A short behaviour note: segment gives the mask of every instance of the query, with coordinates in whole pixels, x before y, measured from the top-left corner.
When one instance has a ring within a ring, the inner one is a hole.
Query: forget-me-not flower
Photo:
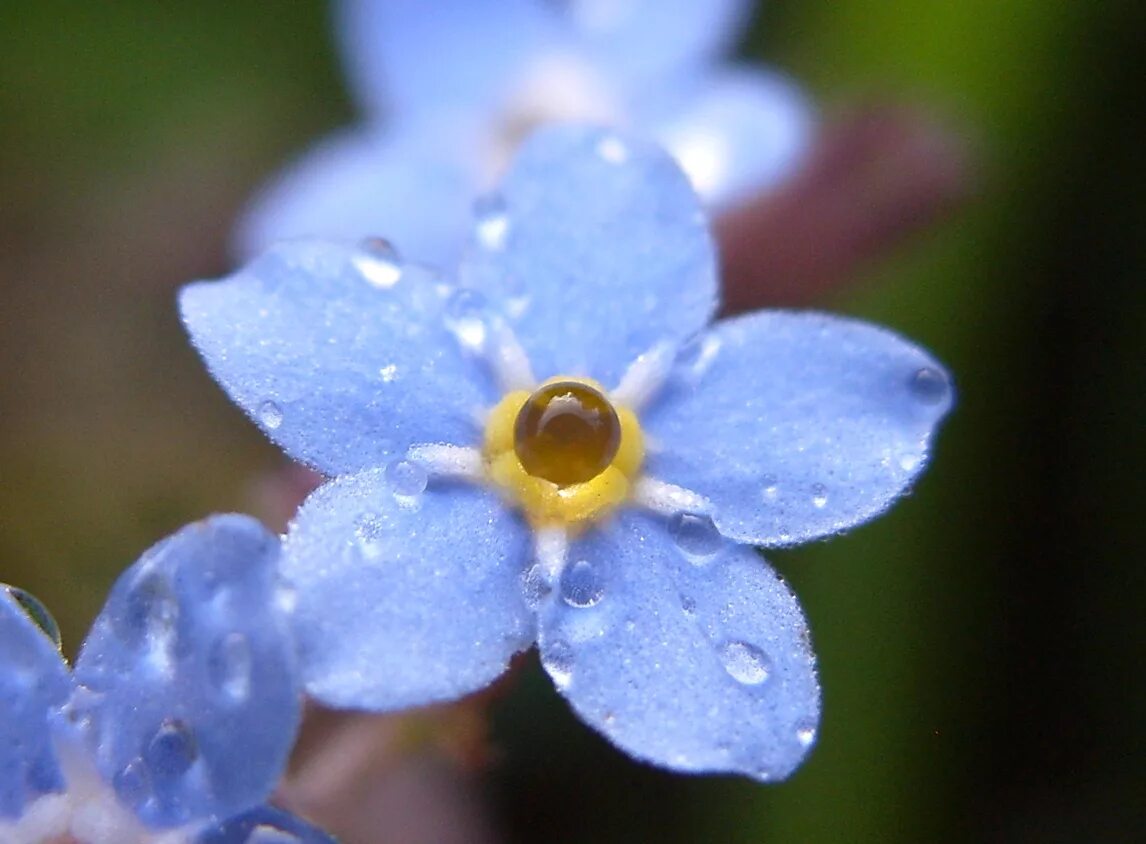
[[[794,169],[808,144],[812,121],[809,106],[793,83],[773,71],[719,60],[740,33],[751,9],[749,0],[439,0],[341,0],[335,4],[336,28],[352,90],[365,115],[365,123],[327,138],[262,191],[239,225],[238,250],[249,257],[279,239],[302,236],[359,238],[381,233],[402,246],[405,255],[442,266],[453,264],[463,243],[472,199],[494,186],[521,139],[541,123],[581,119],[650,133],[675,155],[708,205],[720,208],[773,185]]]
[[[119,578],[70,672],[54,641],[33,620],[12,589],[0,588],[0,843],[13,844],[64,841],[86,844],[125,844],[195,842],[203,844],[278,844],[331,841],[325,835],[286,813],[263,804],[280,778],[297,730],[301,690],[278,576],[279,540],[250,517],[229,515],[190,525],[152,548]]]
[[[212,373],[234,399],[286,453],[332,478],[304,503],[285,541],[284,572],[297,591],[295,624],[307,691],[333,706],[391,711],[459,697],[494,680],[514,654],[537,643],[544,667],[581,717],[633,756],[684,772],[738,772],[766,781],[790,774],[814,741],[821,702],[808,630],[794,595],[751,546],[784,546],[830,536],[876,516],[909,487],[924,465],[933,431],[953,400],[947,374],[928,354],[882,328],[819,313],[762,311],[708,325],[717,307],[717,264],[701,204],[674,160],[652,144],[599,129],[568,126],[546,128],[526,142],[499,195],[483,203],[456,285],[401,260],[380,241],[353,248],[324,242],[283,243],[223,283],[196,283],[181,293],[184,321]]]

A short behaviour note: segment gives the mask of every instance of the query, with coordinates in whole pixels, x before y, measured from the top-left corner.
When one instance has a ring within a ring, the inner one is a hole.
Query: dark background
[[[788,68],[807,85],[827,113],[879,96],[921,103],[964,133],[978,160],[979,193],[962,214],[873,271],[829,306],[884,322],[932,349],[956,373],[961,402],[942,433],[933,467],[893,514],[838,541],[775,556],[805,604],[820,659],[826,713],[816,751],[790,782],[776,786],[665,775],[630,763],[577,724],[534,671],[498,710],[499,760],[488,779],[489,796],[507,833],[519,841],[1146,841],[1146,681],[1144,505],[1146,133],[1142,112],[1146,16],[1137,2],[1057,3],[1040,0],[776,0],[760,10],[745,53]],[[352,119],[320,3],[5,0],[0,14],[0,579],[28,587],[53,607],[74,650],[116,573],[158,537],[212,510],[269,511],[264,478],[281,460],[206,377],[177,324],[172,293],[183,282],[226,272],[225,241],[237,207],[262,178],[323,131]]]

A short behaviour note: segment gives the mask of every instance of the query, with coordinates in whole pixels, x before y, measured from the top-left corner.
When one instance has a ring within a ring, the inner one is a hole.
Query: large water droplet
[[[946,398],[950,389],[950,385],[946,376],[942,371],[931,367],[926,367],[918,370],[912,374],[909,380],[909,387],[914,396],[920,401],[927,404],[938,404]]]
[[[815,723],[811,721],[802,721],[797,724],[796,733],[796,738],[800,745],[804,747],[808,747],[816,740],[817,730]]]
[[[179,615],[179,604],[167,577],[154,571],[141,575],[129,591],[120,610],[112,618],[113,627],[122,640],[133,645],[146,640],[153,646],[165,645],[174,634]]]
[[[207,667],[210,681],[215,688],[225,696],[236,702],[246,699],[250,692],[252,664],[252,655],[249,641],[244,634],[233,632],[223,637],[215,643],[209,655]]]
[[[462,346],[473,351],[481,351],[484,347],[488,333],[488,321],[490,317],[488,306],[484,296],[478,291],[467,288],[459,288],[450,295],[446,305],[445,319],[447,326],[454,334]]]
[[[280,406],[273,401],[268,400],[261,403],[257,409],[257,413],[258,421],[268,430],[273,431],[278,429],[283,423],[284,415]]]
[[[587,608],[598,604],[604,595],[604,588],[599,572],[588,560],[580,560],[567,567],[562,576],[562,597],[567,604],[576,608]]]
[[[57,649],[61,649],[61,634],[57,623],[44,604],[32,594],[20,588],[0,583],[0,587],[21,609],[25,614],[55,645]]]
[[[385,470],[385,478],[395,496],[409,499],[417,496],[425,491],[428,481],[428,475],[425,469],[417,463],[407,460],[397,460],[388,464]]]
[[[478,243],[484,248],[490,251],[502,251],[505,247],[508,238],[510,223],[504,198],[496,193],[479,198],[474,204],[475,232]]]
[[[177,779],[187,772],[197,759],[199,754],[198,743],[193,731],[186,723],[178,719],[168,719],[157,729],[144,749],[143,759],[150,773],[155,779],[167,781]]]
[[[738,682],[748,685],[759,685],[767,680],[771,670],[771,662],[765,653],[758,648],[745,642],[733,641],[725,645],[721,650],[721,660],[727,672]]]
[[[562,640],[557,640],[542,648],[542,663],[558,688],[564,689],[568,687],[573,678],[574,660],[573,652],[570,646]]]
[[[828,494],[825,486],[821,484],[815,484],[812,488],[812,503],[817,508],[823,508],[828,502]]]
[[[533,610],[537,610],[544,601],[553,591],[545,568],[541,563],[535,563],[522,576],[521,584],[522,594],[527,606]]]
[[[353,260],[355,266],[369,284],[382,289],[389,289],[400,280],[402,274],[401,261],[397,251],[390,242],[380,238],[368,238],[360,244],[360,253]]]
[[[693,562],[700,563],[713,556],[722,547],[723,539],[709,516],[687,513],[681,513],[673,516],[669,523],[669,532],[680,551]]]
[[[151,796],[152,790],[151,777],[147,766],[141,758],[136,757],[113,776],[112,785],[117,796],[122,803],[134,809],[139,807]]]

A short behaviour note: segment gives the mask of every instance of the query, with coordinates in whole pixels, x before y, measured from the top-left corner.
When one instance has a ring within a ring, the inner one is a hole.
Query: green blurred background
[[[941,436],[933,469],[893,514],[838,541],[775,557],[810,615],[824,686],[825,717],[817,749],[791,782],[767,788],[736,780],[674,777],[630,763],[577,723],[534,670],[500,708],[496,725],[502,757],[488,778],[488,796],[509,839],[525,842],[1146,841],[1146,577],[1139,509],[1144,503],[1146,169],[1141,50],[1146,14],[1138,2],[1056,3],[1039,0],[775,0],[760,10],[746,52],[789,68],[828,111],[878,95],[922,103],[965,131],[979,159],[980,191],[964,213],[879,267],[832,307],[880,320],[930,347],[957,375],[962,401]],[[30,588],[54,609],[74,649],[116,573],[161,535],[213,509],[270,510],[261,481],[281,460],[202,372],[174,316],[173,290],[186,280],[225,272],[227,231],[240,202],[275,167],[326,129],[351,120],[321,2],[119,0],[116,4],[3,0],[0,20],[0,579]]]

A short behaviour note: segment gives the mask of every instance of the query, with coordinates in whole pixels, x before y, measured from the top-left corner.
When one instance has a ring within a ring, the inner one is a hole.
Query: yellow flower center
[[[599,385],[586,379],[562,377],[549,380],[531,393],[523,390],[509,393],[491,410],[485,433],[484,458],[490,480],[525,511],[527,517],[535,527],[556,526],[572,527],[603,515],[626,500],[644,459],[644,443],[639,421],[630,409],[613,404]]]

